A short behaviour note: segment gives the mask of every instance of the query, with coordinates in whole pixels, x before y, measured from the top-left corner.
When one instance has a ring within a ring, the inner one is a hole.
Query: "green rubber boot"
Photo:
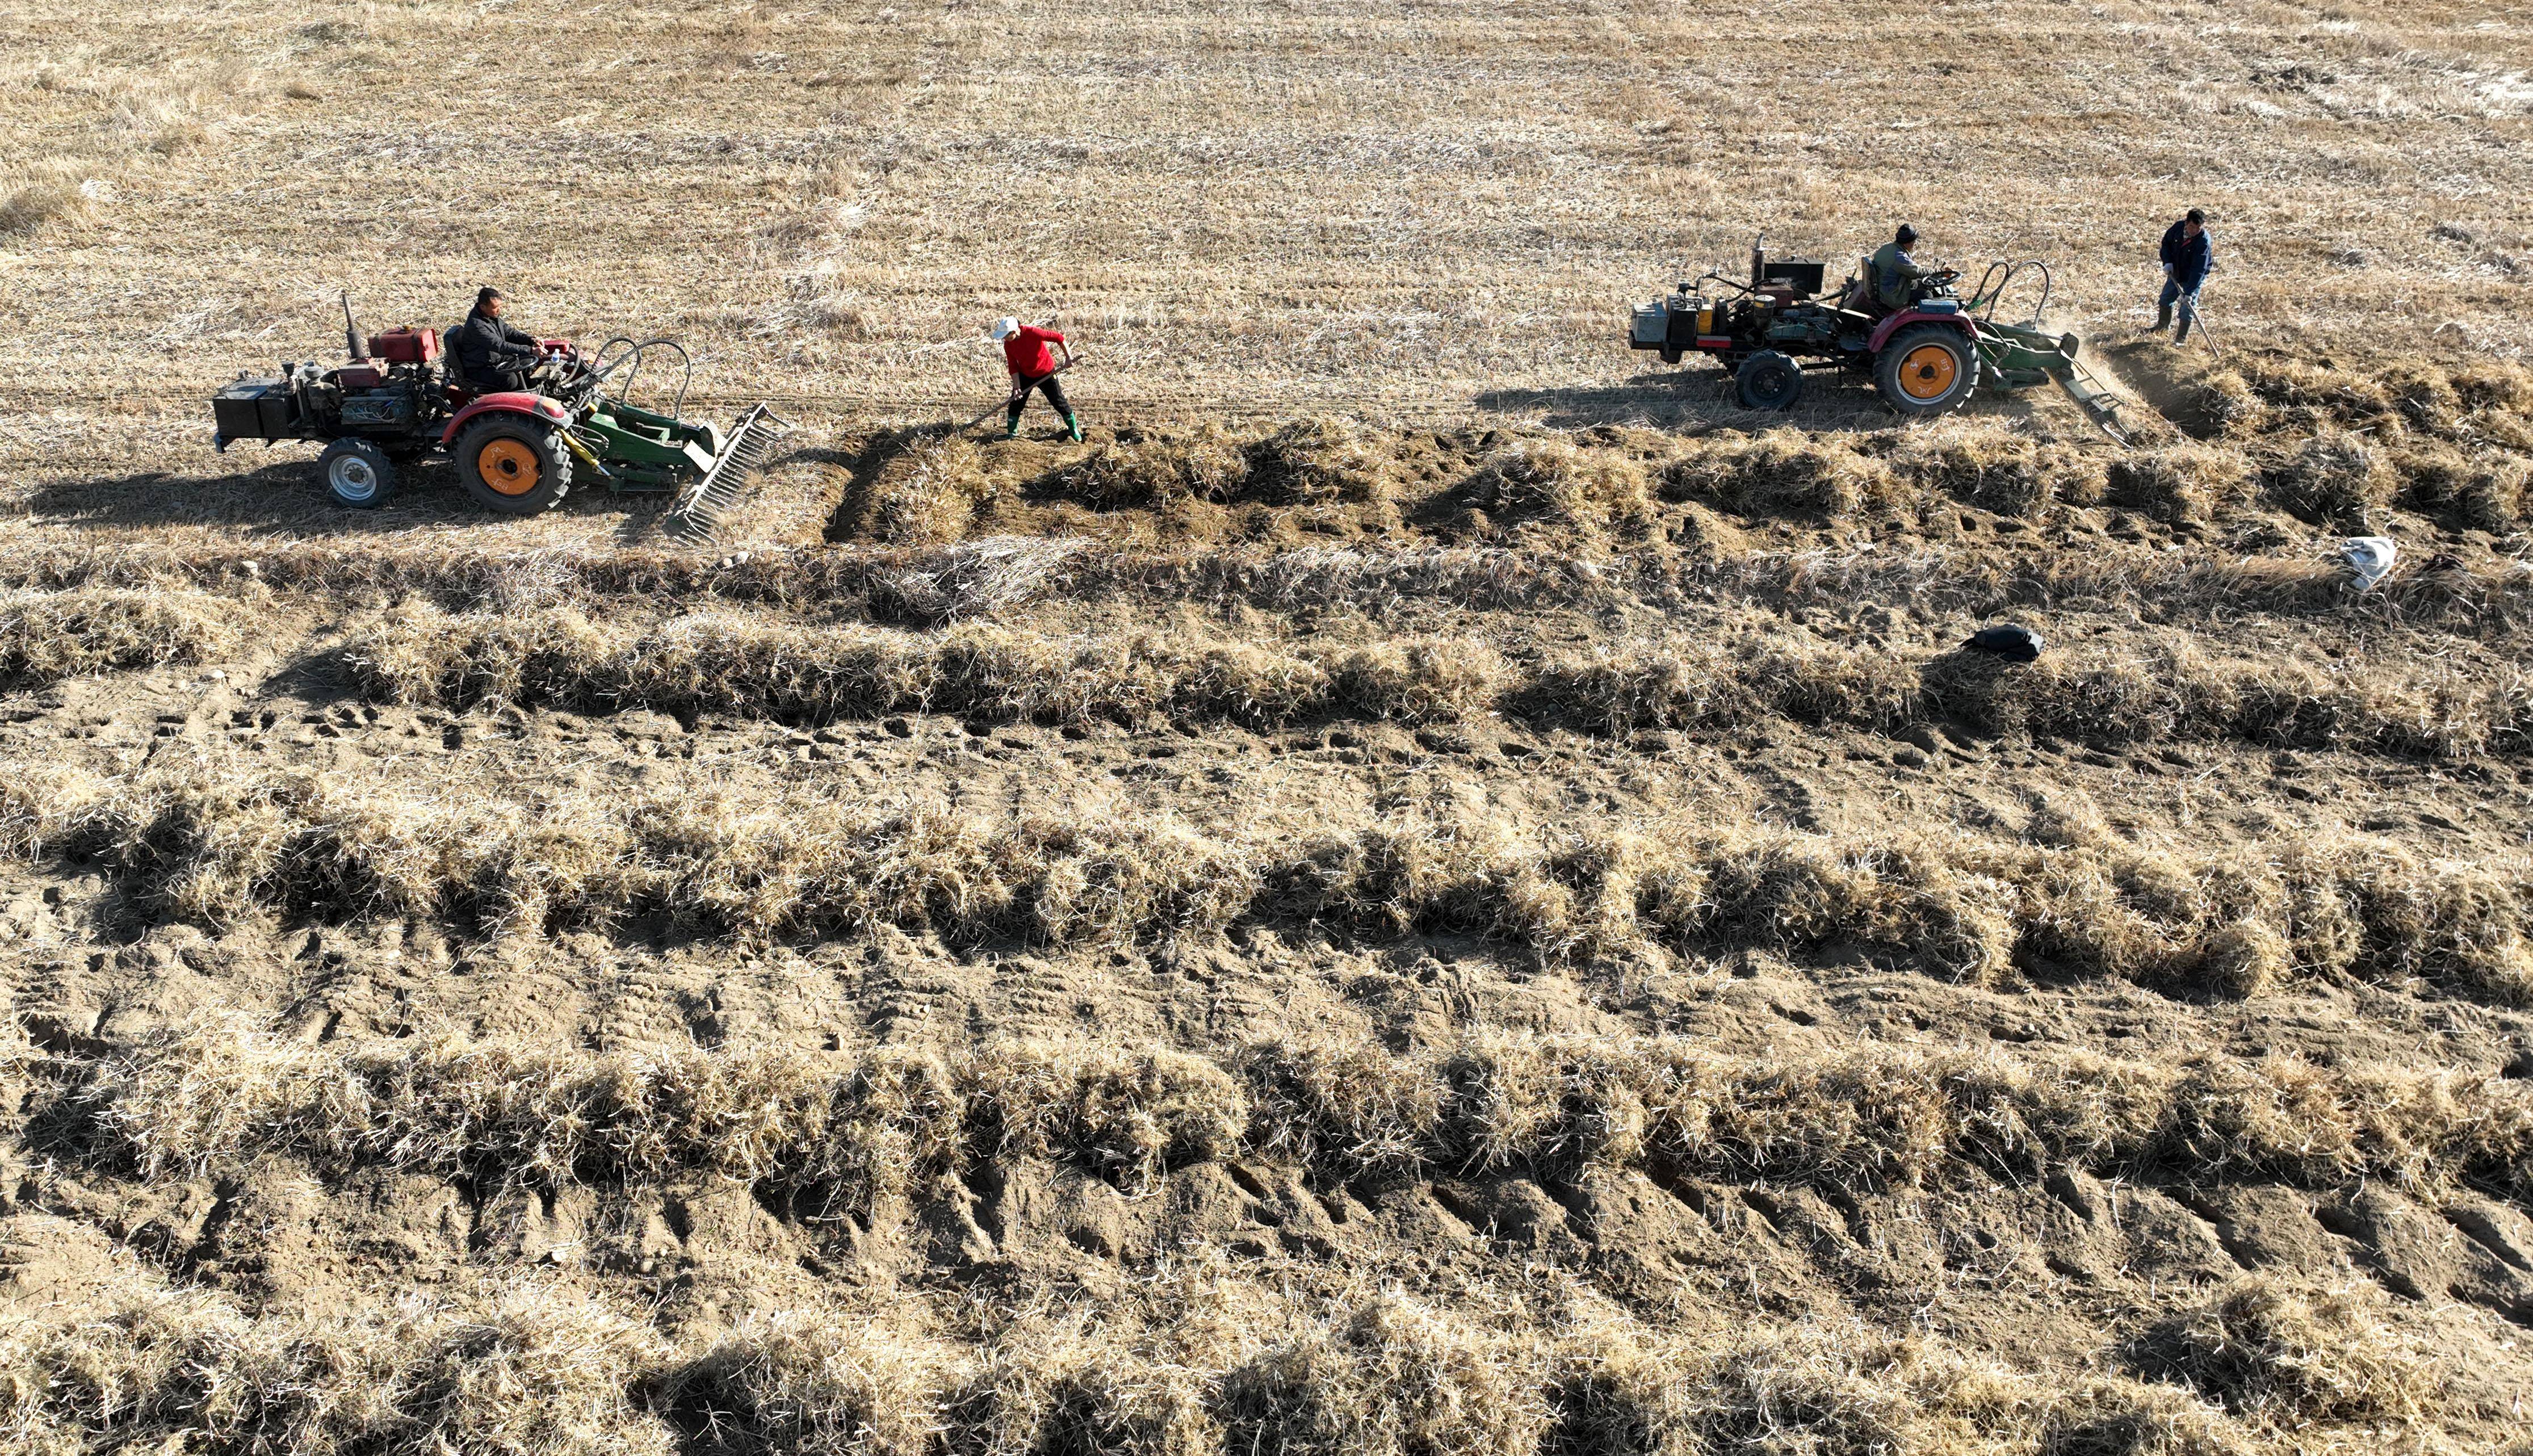
[[[1068,415],[1065,420],[1071,440],[1075,442],[1080,442],[1084,440],[1085,437],[1077,415]]]
[[[1020,428],[1020,417],[1014,416],[1008,420],[1004,438],[1009,439],[1016,438]]]

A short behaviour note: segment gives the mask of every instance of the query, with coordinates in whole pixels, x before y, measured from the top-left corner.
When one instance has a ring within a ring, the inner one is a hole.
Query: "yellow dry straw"
[[[0,591],[0,687],[39,687],[70,676],[173,664],[192,665],[214,659],[235,645],[234,603],[203,593],[91,587],[57,593]]]
[[[1723,1057],[1677,1038],[1482,1035],[1430,1053],[1388,1054],[1312,1040],[1260,1043],[1223,1062],[1186,1053],[1090,1041],[990,1043],[951,1057],[885,1049],[853,1055],[723,1050],[623,1057],[455,1040],[312,1046],[246,1026],[217,1024],[163,1032],[100,1062],[54,1058],[76,1085],[65,1094],[112,1156],[147,1176],[188,1177],[280,1154],[337,1173],[375,1165],[488,1184],[649,1183],[697,1174],[743,1180],[803,1209],[870,1215],[885,1202],[935,1191],[965,1167],[1030,1157],[1075,1162],[1139,1194],[1177,1167],[1244,1153],[1329,1175],[1519,1167],[1561,1181],[1594,1167],[1639,1167],[1672,1176],[1856,1191],[2040,1175],[2060,1168],[2335,1188],[2373,1180],[2428,1191],[2467,1182],[2533,1199],[2533,1089],[2504,1078],[2206,1057],[2175,1066],[2076,1054],[1927,1053],[1871,1044],[1825,1058]]]
[[[108,781],[33,766],[0,780],[0,844],[38,858],[70,853],[105,869],[156,912],[216,925],[261,915],[338,921],[421,915],[493,934],[591,925],[651,913],[723,935],[858,937],[884,926],[963,944],[1083,945],[1214,935],[1239,922],[1305,923],[1375,938],[1413,932],[1484,934],[1545,961],[1586,961],[1657,946],[1689,953],[1757,946],[1795,953],[1839,944],[1884,949],[1950,979],[1992,984],[2028,961],[2176,989],[2209,983],[2249,996],[2284,978],[2354,976],[2391,983],[2422,981],[2504,1005],[2533,1001],[2526,900],[2502,869],[2431,862],[2379,841],[2307,844],[2279,855],[2162,855],[2086,837],[2057,846],[1958,838],[1870,844],[1804,835],[1555,827],[1522,835],[1506,824],[1405,820],[1282,845],[1220,840],[1169,822],[979,817],[932,809],[877,809],[811,796],[751,799],[663,792],[630,800],[393,799],[316,776],[231,774],[197,763]]]
[[[1604,564],[1559,550],[1449,547],[1179,550],[1096,552],[1054,550],[1045,538],[994,539],[925,550],[768,545],[738,560],[641,549],[492,551],[451,538],[419,545],[295,543],[240,545],[23,547],[0,562],[0,586],[277,592],[363,604],[412,595],[453,607],[519,612],[570,602],[607,605],[610,617],[640,602],[714,600],[789,608],[859,604],[894,620],[907,580],[950,578],[950,589],[926,589],[907,618],[929,625],[1045,596],[1170,603],[1242,601],[1266,611],[1352,605],[1371,612],[1415,599],[1485,611],[1605,607],[1633,599],[1669,605],[1680,594],[1845,607],[1859,597],[1906,597],[1927,609],[1986,615],[2013,610],[2150,610],[2170,617],[2208,612],[2343,616],[2465,630],[2520,626],[2533,579],[2502,559],[2402,572],[2352,602],[2343,568],[2323,560],[2162,551],[2146,544],[2099,542],[2079,553],[1961,544],[1838,555],[1758,548],[1683,560],[1661,549],[1622,552]],[[2522,460],[2483,447],[2472,468],[2493,472],[2479,495],[2506,528],[2521,515]],[[2455,502],[2421,497],[2418,504],[2443,510]]]
[[[1016,1456],[1051,1450],[1164,1456],[1269,1450],[1334,1456],[1431,1456],[1437,1452],[1615,1456],[1660,1449],[2056,1450],[2121,1431],[2177,1456],[2221,1456],[2271,1435],[2292,1446],[2326,1424],[2439,1413],[2431,1369],[2353,1295],[2313,1295],[2253,1276],[2169,1320],[2148,1363],[2172,1385],[2102,1373],[2019,1372],[1918,1334],[1898,1338],[1841,1320],[1691,1337],[1618,1316],[1515,1327],[1396,1293],[1325,1303],[1287,1295],[1262,1301],[1268,1325],[1234,1335],[1127,1293],[1061,1319],[1024,1315],[971,1346],[808,1309],[751,1315],[698,1348],[677,1349],[642,1323],[563,1287],[518,1280],[486,1296],[404,1300],[390,1310],[247,1315],[218,1295],[113,1284],[90,1306],[38,1308],[0,1319],[0,1437],[17,1450],[166,1449],[422,1456],[458,1451],[546,1456],[663,1456],[707,1431],[716,1449],[852,1456]]]
[[[2208,1303],[2157,1324],[2141,1342],[2138,1364],[2150,1373],[2180,1379],[2220,1402],[2235,1414],[2288,1428],[2316,1423],[2414,1419],[2433,1406],[2437,1383],[2399,1335],[2373,1317],[2366,1301],[2350,1290],[2307,1294],[2258,1276],[2235,1281]]]
[[[871,630],[807,631],[718,617],[686,617],[641,635],[607,634],[573,612],[448,617],[415,609],[349,648],[345,659],[363,692],[382,700],[459,707],[490,701],[604,709],[639,705],[679,713],[739,713],[807,723],[930,710],[1000,722],[1140,722],[1156,716],[1270,727],[1334,711],[1418,722],[1462,717],[1486,705],[1501,670],[1492,652],[1472,642],[1406,639],[1324,652],[1291,652],[1240,642],[1145,633],[1119,638],[1060,638],[976,624],[932,637]]]
[[[201,1291],[115,1289],[104,1308],[0,1317],[0,1439],[13,1451],[53,1452],[123,1449],[376,1453],[513,1452],[552,1456],[667,1456],[677,1448],[670,1428],[643,1410],[643,1381],[668,1359],[669,1347],[652,1328],[585,1297],[523,1281],[487,1298],[463,1302],[409,1298],[387,1310],[352,1315],[247,1317],[220,1298]]]
[[[374,700],[461,709],[488,701],[600,711],[638,706],[684,715],[734,714],[811,724],[930,710],[995,722],[1227,722],[1262,729],[1331,715],[1427,723],[1466,720],[1492,710],[1601,733],[1725,728],[1764,716],[1883,730],[1955,714],[1987,730],[2044,734],[2104,746],[2199,738],[2444,758],[2533,749],[2533,686],[2511,670],[2482,678],[2457,670],[2378,674],[2361,659],[2330,674],[2280,663],[2210,663],[2183,646],[2062,652],[2026,667],[1957,652],[1926,659],[1775,637],[1581,655],[1544,654],[1510,665],[1489,644],[1466,638],[1413,637],[1339,648],[1286,647],[1165,633],[1076,639],[977,624],[936,634],[766,625],[714,615],[682,617],[651,630],[602,629],[574,611],[451,616],[415,607],[352,643],[343,659],[356,684]]]

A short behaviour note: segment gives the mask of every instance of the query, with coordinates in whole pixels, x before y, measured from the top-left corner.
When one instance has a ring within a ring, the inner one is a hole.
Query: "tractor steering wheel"
[[[576,347],[568,341],[551,340],[540,342],[538,359],[530,370],[530,377],[558,387],[567,387],[586,368],[585,358]]]

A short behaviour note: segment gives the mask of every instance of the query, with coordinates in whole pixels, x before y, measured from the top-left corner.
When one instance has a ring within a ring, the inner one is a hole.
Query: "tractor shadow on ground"
[[[1861,435],[1886,433],[1908,427],[1910,420],[1886,406],[1868,380],[1828,372],[1808,372],[1802,396],[1793,408],[1781,411],[1752,410],[1740,406],[1726,376],[1668,372],[1636,376],[1622,384],[1586,387],[1491,391],[1473,397],[1480,410],[1535,417],[1550,429],[1576,430],[1607,426],[1655,428],[1690,437],[1719,433],[1751,434],[1788,427],[1814,435]],[[2055,391],[2035,389],[2018,391],[1982,390],[1958,417],[2030,421],[2034,415],[2034,400]],[[2091,432],[2080,416],[2072,415],[2079,435]]]
[[[198,526],[286,533],[311,537],[383,535],[440,525],[489,523],[506,519],[472,501],[457,480],[454,466],[441,459],[399,465],[392,495],[376,509],[342,507],[329,497],[311,456],[294,456],[240,473],[191,475],[162,471],[49,482],[32,490],[24,500],[27,519],[60,524],[146,527]],[[667,495],[612,495],[601,486],[568,495],[553,513],[562,515],[625,514],[634,530],[649,523],[666,507]]]
[[[1813,432],[1867,431],[1889,428],[1895,418],[1866,387],[1823,376],[1809,379],[1802,400],[1792,410],[1779,412],[1744,409],[1734,396],[1729,377],[1717,372],[1682,370],[1637,375],[1619,384],[1488,391],[1472,397],[1477,408],[1488,412],[1533,416],[1551,428],[1572,430],[1603,426],[1640,426],[1695,435],[1726,430],[1754,432],[1788,425]]]

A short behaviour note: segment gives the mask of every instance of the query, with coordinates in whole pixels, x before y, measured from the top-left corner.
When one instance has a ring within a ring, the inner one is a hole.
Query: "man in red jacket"
[[[1076,414],[1056,377],[1058,366],[1048,345],[1063,351],[1065,366],[1072,362],[1065,336],[1057,331],[1020,323],[1015,318],[1005,317],[995,322],[990,336],[1002,345],[1014,388],[1008,410],[1006,438],[1016,437],[1030,392],[1039,389],[1064,422],[1071,439],[1078,442],[1085,437]]]

